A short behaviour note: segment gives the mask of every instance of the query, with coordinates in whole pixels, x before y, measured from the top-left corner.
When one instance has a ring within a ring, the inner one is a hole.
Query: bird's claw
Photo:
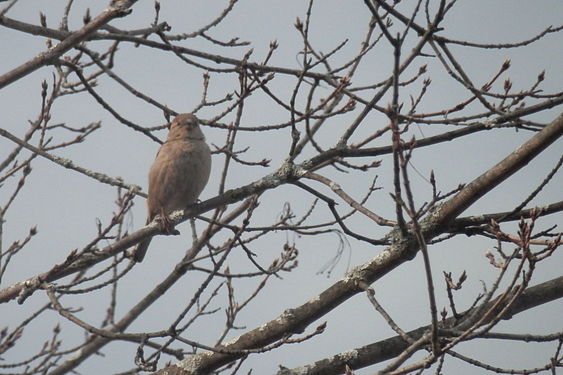
[[[160,227],[162,233],[166,235],[179,235],[180,233],[179,231],[172,226],[172,224],[169,219],[166,215],[162,213],[159,217]]]

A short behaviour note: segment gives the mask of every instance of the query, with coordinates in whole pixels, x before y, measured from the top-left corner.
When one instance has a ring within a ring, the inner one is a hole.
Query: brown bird
[[[205,138],[198,124],[198,120],[193,114],[179,114],[170,124],[167,140],[160,148],[148,176],[149,181],[147,205],[148,209],[147,225],[159,214],[163,230],[170,231],[167,215],[176,210],[180,210],[195,202],[204,188],[209,178],[211,166],[211,155],[209,147],[205,142]],[[135,261],[142,262],[152,238],[148,238],[138,245],[134,254]]]

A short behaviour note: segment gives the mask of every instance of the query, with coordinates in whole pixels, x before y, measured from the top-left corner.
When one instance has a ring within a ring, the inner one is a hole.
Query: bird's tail
[[[151,237],[139,243],[136,248],[134,254],[134,260],[139,263],[143,260],[145,256],[149,246],[152,239],[152,237]]]

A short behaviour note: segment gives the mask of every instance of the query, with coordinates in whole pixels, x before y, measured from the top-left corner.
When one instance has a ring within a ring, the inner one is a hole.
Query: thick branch
[[[81,29],[68,35],[65,39],[55,46],[44,52],[38,55],[32,59],[0,77],[0,89],[8,85],[29,74],[43,66],[51,64],[66,52],[77,45],[91,34],[102,27],[114,18],[122,17],[130,13],[129,9],[137,0],[129,0],[127,1],[112,1],[111,5],[99,15]]]
[[[529,140],[509,155],[503,160],[467,185],[455,196],[444,204],[439,211],[439,215],[440,227],[447,225],[460,214],[488,192],[526,165],[536,156],[557,140],[563,133],[563,112],[551,123]]]
[[[318,361],[310,365],[297,368],[291,370],[287,369],[281,370],[277,375],[294,375],[298,374],[303,375],[334,375],[343,373],[346,365],[353,369],[361,368],[388,360],[396,357],[410,345],[398,335],[393,337],[358,348],[353,349]],[[527,289],[515,302],[508,312],[507,319],[519,313],[563,297],[563,277],[560,277]],[[411,339],[417,340],[430,330],[431,326],[424,326],[406,333]],[[446,326],[453,322],[455,318],[451,317],[444,322]],[[487,303],[487,306],[493,306],[496,300]],[[477,306],[473,310],[484,308],[483,306]],[[471,310],[462,314],[471,314]]]

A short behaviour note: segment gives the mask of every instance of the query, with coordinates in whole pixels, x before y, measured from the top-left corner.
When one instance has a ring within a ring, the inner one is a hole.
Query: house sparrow
[[[205,138],[198,124],[198,120],[193,114],[179,114],[170,124],[166,142],[161,146],[149,173],[148,200],[147,198],[148,212],[147,225],[159,214],[164,230],[168,230],[168,225],[167,215],[176,210],[181,210],[195,202],[208,181],[211,167],[211,155],[209,147],[205,142]],[[142,262],[152,238],[149,238],[138,244],[134,254],[135,261]]]

